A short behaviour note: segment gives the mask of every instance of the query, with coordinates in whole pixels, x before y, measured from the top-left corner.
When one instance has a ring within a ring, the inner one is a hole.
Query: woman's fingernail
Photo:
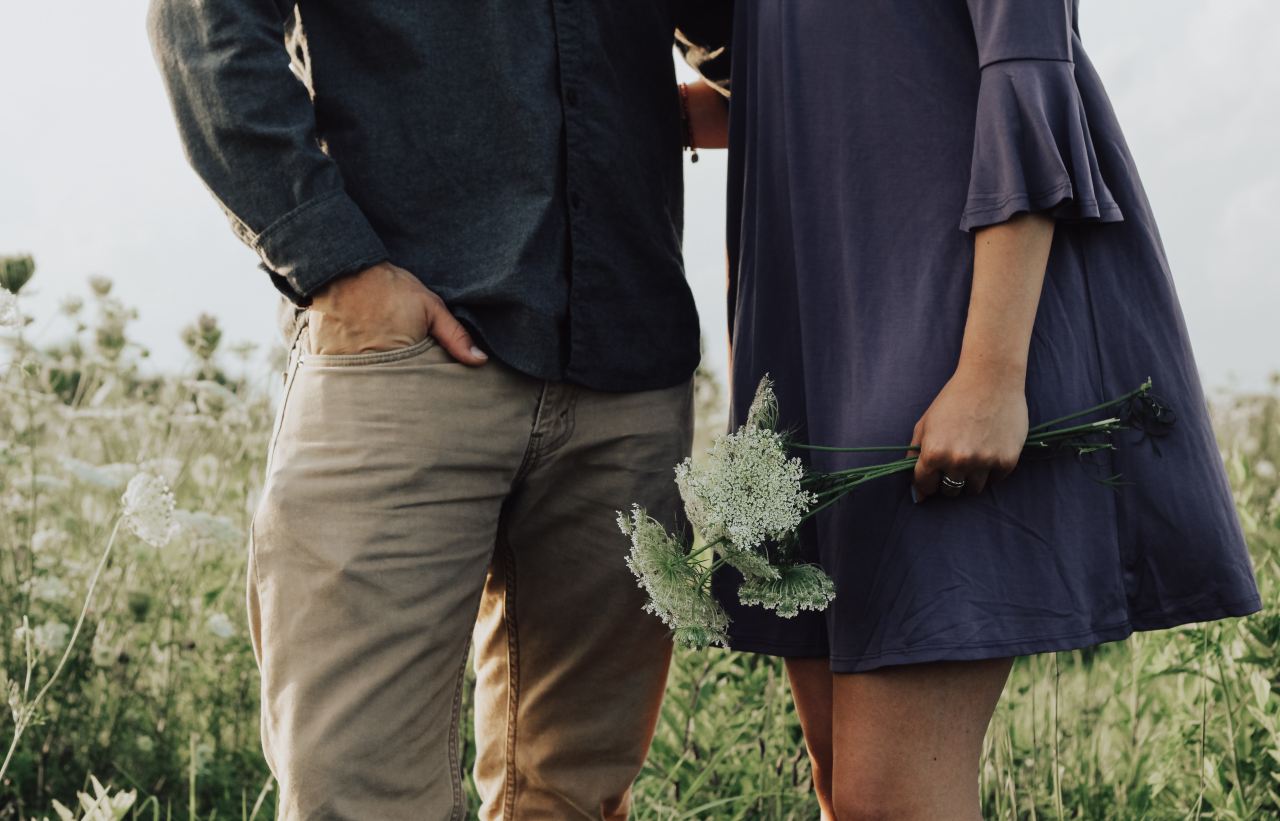
[[[487,354],[478,347],[473,345],[470,349],[470,352],[473,357],[483,360],[487,360],[488,358]]]
[[[920,504],[920,499],[918,493],[915,487],[913,485],[910,490],[912,500],[914,504]]]

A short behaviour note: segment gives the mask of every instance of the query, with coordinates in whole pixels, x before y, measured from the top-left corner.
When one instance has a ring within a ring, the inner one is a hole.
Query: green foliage
[[[22,685],[25,646],[15,634],[25,614],[33,627],[70,623],[78,613],[88,572],[106,539],[125,481],[143,465],[170,480],[185,529],[160,551],[124,535],[98,591],[80,642],[0,785],[0,821],[53,816],[52,801],[73,802],[78,792],[91,792],[90,772],[114,790],[138,790],[129,818],[272,818],[273,795],[258,743],[257,675],[243,619],[245,531],[259,489],[278,373],[270,368],[254,386],[226,375],[218,361],[226,354],[216,322],[202,317],[182,335],[194,361],[187,374],[148,378],[138,368],[143,352],[127,335],[133,312],[114,299],[109,279],[94,279],[87,300],[69,299],[62,305],[63,339],[33,345],[20,330],[0,333],[0,667],[0,690]],[[1280,613],[1273,607],[1254,617],[1154,633],[1087,650],[1018,660],[988,738],[981,780],[987,817],[1006,819],[1260,819],[1280,816]],[[817,819],[808,763],[780,661],[724,651],[678,652],[651,754],[635,787],[633,816],[638,819]],[[1224,451],[1266,602],[1280,601],[1280,390],[1269,395],[1226,399],[1216,407]],[[709,381],[698,394],[704,419],[719,411],[719,394]],[[32,676],[44,682],[55,656],[40,655]],[[6,747],[12,722],[0,713],[0,743]],[[702,430],[723,429],[722,417]]]

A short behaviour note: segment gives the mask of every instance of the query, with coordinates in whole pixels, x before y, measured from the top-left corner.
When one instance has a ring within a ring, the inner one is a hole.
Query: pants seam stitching
[[[450,784],[453,795],[453,807],[451,813],[451,818],[460,820],[466,817],[459,759],[458,741],[461,709],[462,693],[467,657],[465,650],[456,675],[455,689],[451,715],[449,745]]]
[[[530,437],[520,464],[516,472],[513,482],[518,482],[526,475],[540,456],[542,438],[539,428],[543,418],[548,392],[549,383],[543,382],[540,389],[535,414],[530,431]]]
[[[512,821],[516,818],[515,804],[518,792],[516,758],[518,727],[519,683],[519,644],[515,607],[517,594],[516,583],[515,557],[509,543],[504,538],[501,547],[504,553],[504,573],[505,579],[504,602],[504,620],[506,625],[508,650],[508,712],[506,754],[506,779],[503,804],[503,818]]]

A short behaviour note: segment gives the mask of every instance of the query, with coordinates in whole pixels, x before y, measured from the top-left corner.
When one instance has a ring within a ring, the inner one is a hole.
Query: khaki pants
[[[631,785],[645,758],[656,721],[670,657],[670,643],[662,624],[642,611],[643,596],[623,562],[628,542],[616,529],[615,512],[638,502],[669,523],[678,509],[671,468],[691,449],[692,387],[611,395],[528,378],[494,361],[476,370],[457,363],[430,340],[392,352],[337,356],[310,354],[305,321],[295,322],[286,383],[268,455],[265,487],[252,523],[248,596],[251,632],[262,678],[262,732],[265,755],[279,783],[280,818],[377,821],[461,819],[465,816],[458,747],[460,698],[469,640],[475,632],[477,779],[485,819],[614,819],[628,814]]]

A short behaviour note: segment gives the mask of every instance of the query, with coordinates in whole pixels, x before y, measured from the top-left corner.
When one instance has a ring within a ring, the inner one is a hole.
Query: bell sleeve
[[[1104,179],[1074,73],[1075,24],[1073,0],[967,0],[978,50],[980,77],[970,181],[960,226],[963,232],[1001,223],[1021,212],[1040,212],[1064,221],[1122,222],[1123,216]]]

